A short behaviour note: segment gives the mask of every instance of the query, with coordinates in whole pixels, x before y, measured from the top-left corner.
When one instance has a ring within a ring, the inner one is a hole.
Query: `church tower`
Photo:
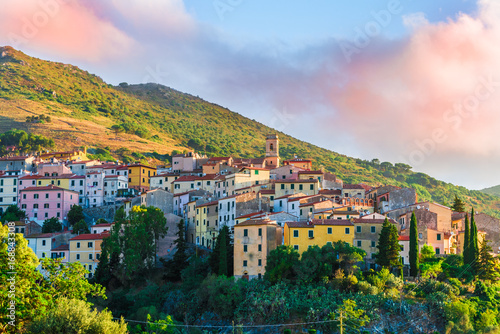
[[[275,168],[279,167],[280,160],[279,155],[279,140],[278,135],[274,134],[272,135],[267,135],[266,138],[266,154],[265,158],[266,162],[266,166],[269,167]]]

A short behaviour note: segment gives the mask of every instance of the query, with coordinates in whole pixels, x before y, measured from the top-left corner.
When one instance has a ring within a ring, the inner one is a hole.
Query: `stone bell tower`
[[[265,155],[266,166],[269,167],[275,168],[279,167],[280,160],[279,153],[279,140],[278,135],[274,134],[272,135],[267,135],[266,138],[266,157]]]

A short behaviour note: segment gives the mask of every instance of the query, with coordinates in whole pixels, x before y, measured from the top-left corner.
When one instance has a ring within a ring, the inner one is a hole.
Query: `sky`
[[[499,184],[500,142],[497,138],[500,121],[500,26],[500,2],[496,0],[391,0],[353,1],[243,0],[3,0],[0,15],[0,45],[9,45],[39,58],[73,64],[98,75],[110,84],[155,82],[201,97],[298,138],[343,154],[364,159],[408,163],[417,171],[421,171],[439,179],[473,189],[479,189]]]

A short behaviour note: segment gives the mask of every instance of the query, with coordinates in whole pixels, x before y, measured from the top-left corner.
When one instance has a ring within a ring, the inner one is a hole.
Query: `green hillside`
[[[487,188],[480,190],[482,192],[486,194],[494,195],[496,196],[500,196],[500,185],[496,185],[498,186],[495,186]]]
[[[53,139],[58,150],[84,146],[100,149],[94,152],[131,161],[167,158],[174,150],[181,151],[191,148],[209,155],[230,155],[244,157],[264,156],[265,134],[278,133],[280,140],[280,154],[284,159],[296,156],[313,159],[315,168],[321,168],[334,173],[349,184],[362,182],[372,185],[389,184],[414,187],[422,200],[432,200],[442,203],[450,203],[456,194],[470,206],[475,206],[478,210],[500,217],[500,204],[497,197],[477,191],[473,191],[437,180],[425,174],[412,172],[410,166],[390,162],[366,161],[345,156],[299,140],[222,107],[199,98],[158,84],[136,85],[120,84],[119,88],[107,84],[100,78],[71,65],[45,61],[30,57],[9,47],[0,48],[0,131],[4,132],[13,127],[30,131]],[[26,125],[25,118],[34,115],[49,115],[52,121]]]

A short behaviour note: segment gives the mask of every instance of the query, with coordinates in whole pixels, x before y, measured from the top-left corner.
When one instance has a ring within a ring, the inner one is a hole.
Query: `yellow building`
[[[329,243],[331,244],[338,241],[343,241],[352,245],[354,237],[354,226],[351,221],[347,220],[317,219],[305,222],[286,222],[284,232],[284,241],[285,245],[293,246],[299,253],[302,253],[310,247],[316,245],[321,247]]]
[[[186,221],[187,227],[187,241],[194,244],[196,241],[197,236],[196,233],[196,201],[195,200],[188,202],[186,205],[186,215],[187,223]]]
[[[88,278],[91,278],[94,274],[100,258],[101,252],[101,246],[103,239],[109,236],[109,232],[107,231],[101,233],[87,234],[82,234],[69,240],[69,263],[79,262],[83,265],[85,269],[89,271]]]
[[[212,249],[213,249],[216,238],[218,234],[218,201],[214,201],[196,206],[196,218],[195,216],[196,224],[195,228],[196,232],[196,244]]]
[[[319,191],[320,185],[318,180],[306,180],[277,180],[275,183],[275,199],[286,195],[298,193],[303,193],[306,195],[316,195]]]
[[[54,152],[42,154],[41,153],[40,158],[44,159],[48,159],[55,158],[59,160],[67,160],[74,161],[79,160],[84,161],[88,160],[86,147],[84,151],[78,150],[63,152]]]
[[[128,186],[130,188],[136,189],[143,192],[150,190],[150,177],[156,176],[156,169],[152,167],[140,164],[136,164],[128,166],[129,171],[129,175]]]
[[[459,231],[456,239],[458,239],[456,244],[451,246],[457,246],[455,247],[456,251],[456,254],[463,254],[464,243],[464,239],[465,231]],[[482,243],[486,237],[486,232],[480,231],[478,231],[478,245],[480,248]]]
[[[271,251],[282,245],[283,228],[279,226],[276,222],[268,219],[262,219],[258,220],[248,220],[234,226],[234,277],[247,279],[260,278],[265,272],[265,267],[267,263],[267,257]]]
[[[175,180],[171,184],[171,193],[177,194],[201,189],[212,193],[215,191],[216,185],[216,181],[217,177],[216,175],[194,176],[188,175],[190,176],[182,176]]]

